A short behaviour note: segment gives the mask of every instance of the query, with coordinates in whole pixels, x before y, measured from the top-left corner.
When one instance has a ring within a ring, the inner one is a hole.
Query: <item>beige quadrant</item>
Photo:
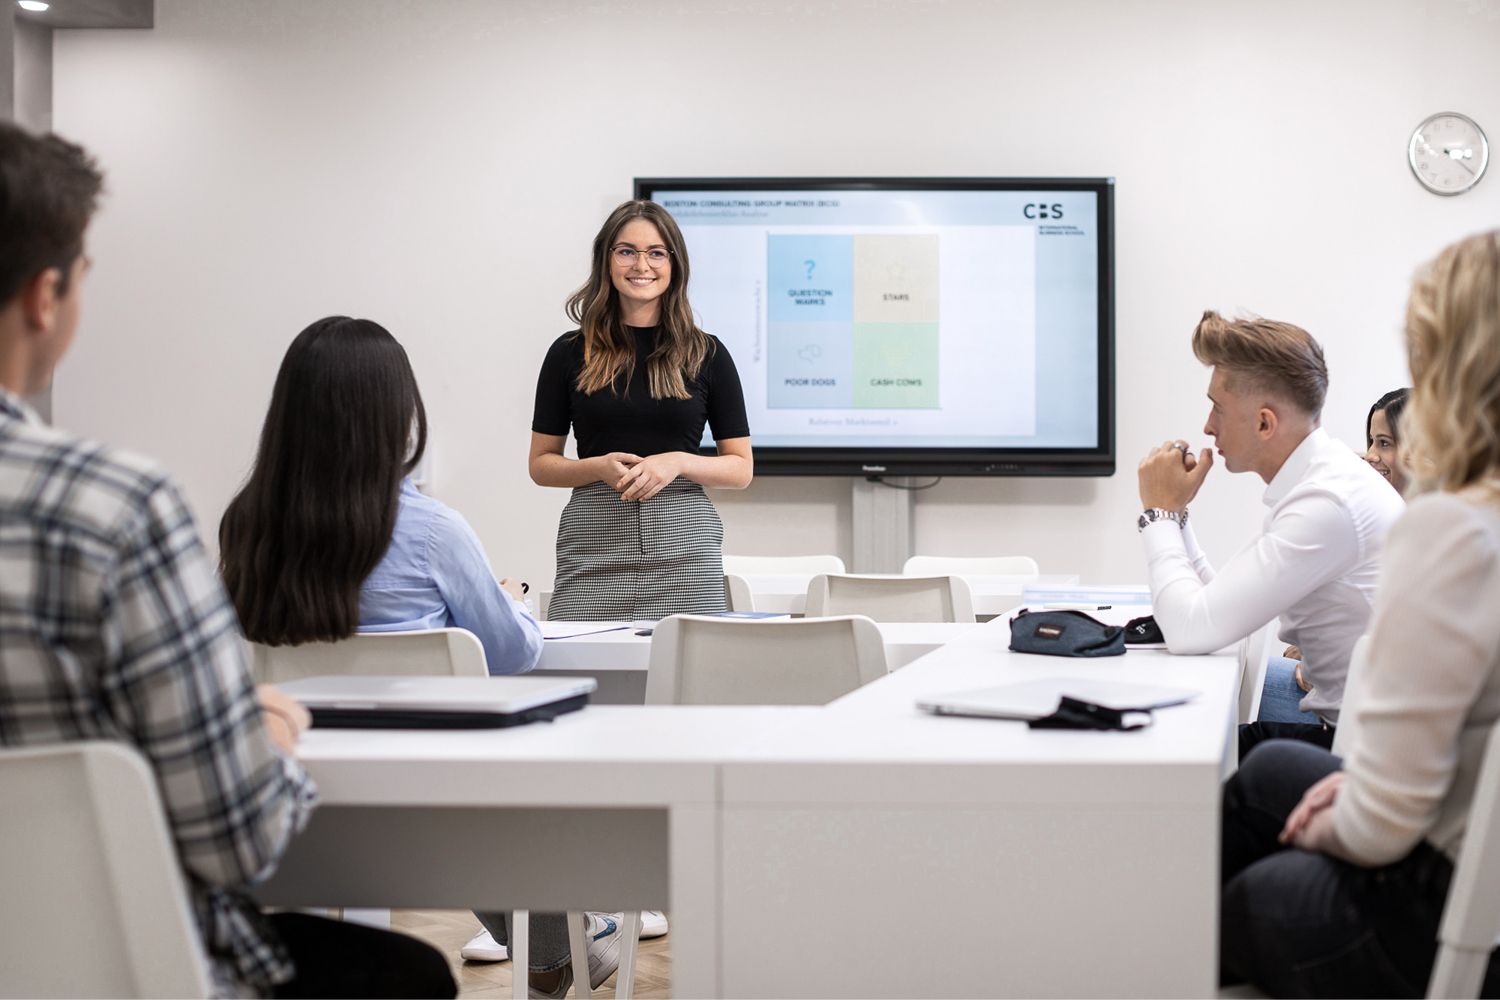
[[[934,235],[856,235],[853,240],[854,284],[853,318],[855,323],[938,323],[939,263],[939,236]]]

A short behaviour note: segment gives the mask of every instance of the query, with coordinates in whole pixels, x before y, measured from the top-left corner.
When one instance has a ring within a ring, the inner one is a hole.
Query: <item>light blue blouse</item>
[[[541,629],[529,612],[498,585],[479,539],[461,515],[440,502],[419,492],[409,479],[402,482],[397,520],[389,548],[362,586],[360,601],[360,632],[385,632],[454,627],[471,630],[483,644],[489,674],[528,673],[537,663],[542,647]]]

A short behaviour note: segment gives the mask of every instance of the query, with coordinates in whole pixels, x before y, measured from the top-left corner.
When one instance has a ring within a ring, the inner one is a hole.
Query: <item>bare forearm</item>
[[[529,464],[529,471],[532,479],[536,484],[546,487],[579,487],[602,481],[598,458],[572,459],[559,454],[545,454],[532,457]]]
[[[729,489],[743,489],[748,486],[753,476],[753,460],[740,455],[723,455],[707,456],[681,452],[682,477],[710,488]]]

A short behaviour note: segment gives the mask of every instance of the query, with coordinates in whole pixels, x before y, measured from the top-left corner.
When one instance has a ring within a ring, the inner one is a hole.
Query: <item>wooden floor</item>
[[[459,955],[460,948],[481,928],[476,918],[469,911],[410,910],[392,912],[391,927],[419,938],[433,945],[448,958],[462,998],[507,998],[511,996],[512,962],[476,963],[464,962]],[[670,953],[672,937],[670,933],[664,937],[639,942],[639,946],[634,996],[646,1000],[670,997]],[[594,996],[612,996],[616,978],[612,976],[595,992]]]

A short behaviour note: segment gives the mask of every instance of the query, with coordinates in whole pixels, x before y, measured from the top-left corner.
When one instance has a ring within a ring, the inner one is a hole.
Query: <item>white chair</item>
[[[155,777],[139,753],[121,743],[77,742],[45,747],[0,751],[0,883],[4,888],[4,905],[0,910],[0,990],[7,996],[204,997],[211,989],[207,963],[189,907],[184,880],[158,796]]]
[[[1359,638],[1352,649],[1331,752],[1342,758],[1347,757],[1358,737],[1358,706],[1362,696],[1362,682],[1371,643],[1371,635],[1367,633]]]
[[[750,575],[768,575],[810,573],[845,573],[845,565],[840,557],[833,555],[778,556],[739,556],[725,554],[722,559],[725,574]]]
[[[1500,722],[1490,732],[1467,822],[1465,834],[1439,930],[1439,950],[1427,993],[1428,998],[1478,998],[1492,950],[1500,943]]]
[[[652,640],[645,698],[646,705],[823,705],[887,674],[884,643],[876,624],[862,616],[815,619],[734,620],[705,616],[672,616],[656,624]]]
[[[752,591],[749,582],[743,575],[725,572],[725,592],[727,609],[731,611],[744,612],[751,612],[756,610]]]
[[[344,640],[275,647],[249,642],[252,673],[259,683],[281,683],[306,677],[337,675],[377,676],[449,675],[458,676],[487,676],[484,647],[473,633],[457,627],[403,632],[358,633]]]
[[[913,576],[957,575],[974,577],[979,576],[1021,576],[1038,577],[1040,572],[1037,562],[1028,556],[974,557],[918,556],[909,557],[902,569],[903,575]]]
[[[1278,620],[1272,620],[1242,641],[1240,647],[1240,684],[1238,708],[1238,722],[1243,725],[1252,722],[1257,718],[1267,672],[1268,661],[1278,624]]]
[[[961,576],[910,577],[868,576],[840,574],[819,574],[809,583],[805,613],[808,618],[836,615],[860,614],[882,622],[926,622],[973,623],[975,619],[970,588]]]

